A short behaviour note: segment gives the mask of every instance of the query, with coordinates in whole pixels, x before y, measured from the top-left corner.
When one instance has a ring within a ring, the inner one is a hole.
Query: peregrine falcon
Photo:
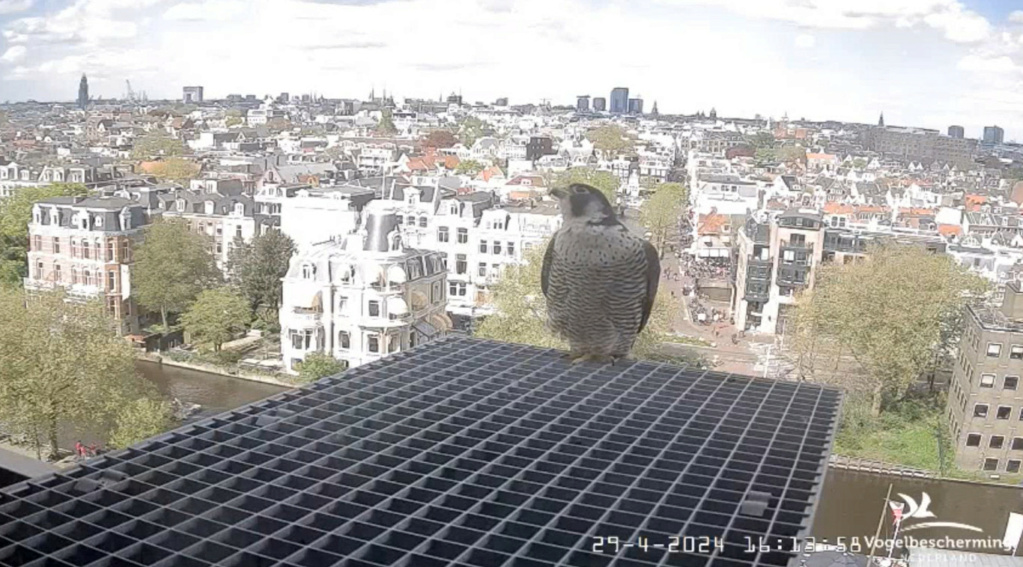
[[[547,301],[548,322],[551,328],[569,342],[572,362],[589,360],[613,362],[628,355],[638,334],[648,322],[659,282],[660,265],[657,251],[649,242],[632,233],[619,221],[606,197],[596,188],[583,184],[572,184],[566,189],[553,189],[550,194],[558,199],[564,223],[549,242],[542,265],[541,286]]]

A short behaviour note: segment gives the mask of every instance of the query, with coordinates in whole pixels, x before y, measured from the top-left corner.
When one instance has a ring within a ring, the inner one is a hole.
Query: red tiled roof
[[[962,234],[962,227],[958,225],[943,224],[939,224],[937,227],[939,234],[943,236],[958,236]]]

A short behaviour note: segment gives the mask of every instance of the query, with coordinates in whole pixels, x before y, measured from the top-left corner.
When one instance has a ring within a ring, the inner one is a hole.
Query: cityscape
[[[160,19],[123,0],[78,0],[62,10],[36,0],[0,0],[0,471],[0,566],[622,566],[934,567],[940,565],[1018,565],[1023,520],[1023,142],[1017,142],[1017,72],[1023,65],[1023,14],[998,1],[910,0],[890,6],[766,0],[761,9],[722,0],[551,4],[547,16],[526,0],[466,0],[444,21],[429,0],[261,0],[249,8],[224,0],[190,3],[148,0]],[[282,30],[257,46],[221,45],[209,23],[256,36],[276,17]],[[324,25],[348,19],[367,28],[321,44]],[[163,56],[177,33],[180,53],[159,74],[135,59]],[[585,43],[590,60],[555,66]],[[676,73],[667,51],[685,45]],[[615,346],[580,344],[599,335]],[[671,39],[674,24],[693,37]],[[849,80],[873,64],[877,74]]]

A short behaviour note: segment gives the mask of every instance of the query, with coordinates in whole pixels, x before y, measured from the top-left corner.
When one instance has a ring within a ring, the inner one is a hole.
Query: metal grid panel
[[[642,362],[607,365],[569,365],[554,351],[469,339],[452,339],[432,344],[162,435],[135,447],[95,459],[69,471],[20,484],[0,494],[0,565],[201,567],[213,564],[238,567],[505,566],[782,566],[791,560],[789,552],[747,553],[748,540],[791,538],[807,533],[825,470],[840,403],[838,391],[801,383],[779,382]],[[671,536],[720,537],[724,547],[703,554],[668,551]],[[771,494],[766,511],[756,517],[739,513],[751,491]],[[648,546],[592,551],[596,536],[617,536],[623,544],[647,537]]]

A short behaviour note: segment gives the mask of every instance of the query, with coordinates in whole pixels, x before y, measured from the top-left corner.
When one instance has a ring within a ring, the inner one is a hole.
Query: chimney
[[[369,215],[366,220],[366,238],[364,246],[364,251],[388,252],[390,249],[388,237],[391,232],[396,229],[399,225],[395,214],[391,213],[387,214],[380,214],[374,213]]]
[[[1004,296],[1001,307],[1001,312],[1009,319],[1015,321],[1023,321],[1023,292],[1018,281],[1011,281],[1006,286]]]

